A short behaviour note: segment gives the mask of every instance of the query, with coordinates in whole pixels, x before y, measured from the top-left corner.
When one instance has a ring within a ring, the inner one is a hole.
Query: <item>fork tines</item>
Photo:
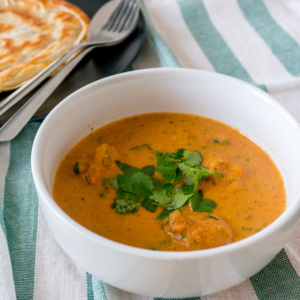
[[[121,0],[115,9],[111,16],[103,27],[102,30],[112,31],[115,32],[119,32],[123,30],[124,29],[126,30],[128,26],[132,24],[133,20],[136,16],[136,13],[139,8],[140,2],[140,0]]]

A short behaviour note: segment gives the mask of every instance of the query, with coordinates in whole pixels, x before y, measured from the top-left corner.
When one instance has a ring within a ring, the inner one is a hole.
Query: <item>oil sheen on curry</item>
[[[152,113],[118,120],[92,132],[71,149],[60,165],[55,178],[53,192],[54,198],[60,207],[73,219],[90,230],[104,237],[127,245],[154,250],[177,251],[199,250],[217,247],[238,241],[254,234],[265,228],[283,213],[286,203],[285,189],[281,175],[267,154],[255,144],[236,130],[219,122],[194,115],[171,113]]]

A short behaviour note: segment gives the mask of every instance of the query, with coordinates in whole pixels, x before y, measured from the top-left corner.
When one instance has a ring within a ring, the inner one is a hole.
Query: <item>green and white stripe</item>
[[[272,17],[269,12],[262,0],[247,0],[249,1],[238,0],[239,4],[242,10],[244,15],[248,21],[269,46],[272,51],[277,57],[289,72],[294,76],[300,76],[300,48],[298,43],[281,27],[279,25]]]
[[[155,42],[158,35],[159,35],[169,47],[169,52],[172,52],[177,59],[179,66],[186,68],[190,68],[201,69],[209,71],[214,71],[213,67],[194,38],[183,18],[180,8],[175,1],[159,0],[161,1],[145,1],[145,6],[144,12],[150,17],[155,28],[150,30],[157,32],[151,35]],[[172,67],[172,65],[168,65],[166,66]],[[167,12],[162,14],[162,11]]]
[[[289,35],[300,45],[300,34],[298,24],[299,20],[300,8],[298,1],[282,1],[264,0],[264,3],[269,13],[276,23]],[[285,4],[288,3],[288,5]]]
[[[10,150],[10,142],[5,142],[7,143],[0,144],[0,213],[0,224],[4,235],[6,235],[6,233],[3,215],[4,195],[5,178],[6,176],[9,164]]]
[[[3,209],[4,195],[4,191],[5,179],[7,172],[9,164],[10,150],[10,142],[8,142],[0,144],[0,198],[1,212]]]
[[[266,90],[285,105],[300,119],[300,4],[299,0],[145,0],[142,6],[148,27],[148,36],[146,44],[140,56],[133,65],[134,69],[154,67],[181,67],[199,69],[226,74],[249,82]],[[18,137],[10,143],[0,143],[0,299],[21,299],[112,300],[154,300],[152,298],[135,295],[119,290],[104,283],[87,273],[67,256],[54,239],[39,208],[30,169],[30,156],[33,140],[40,123],[36,122],[28,124]],[[262,299],[300,299],[300,222],[293,235],[285,247],[269,265],[250,279],[230,289],[215,294],[189,299],[216,300],[243,299],[247,300]]]
[[[223,1],[221,0],[217,1],[203,0],[206,9],[210,16],[212,22],[224,40],[235,56],[241,63],[252,79],[259,84],[266,84],[271,81],[272,82],[282,80],[289,80],[293,78],[287,71],[262,38],[256,33],[254,29],[247,21],[244,17],[242,12],[236,0],[231,0]]]
[[[38,217],[36,241],[35,260],[34,289],[34,294],[33,299],[39,300],[40,299],[86,299],[86,292],[87,288],[86,283],[86,272],[75,264],[66,254],[56,242],[48,227],[40,209],[38,211]]]
[[[6,300],[7,299],[16,299],[15,287],[14,286],[13,276],[11,263],[8,246],[7,247],[6,237],[2,228],[1,226],[0,228],[0,299]]]
[[[274,299],[275,295],[276,297],[275,299],[300,299],[300,279],[298,275],[295,271],[288,258],[284,249],[283,249],[270,264],[254,276],[251,278],[251,282],[259,299]]]
[[[37,123],[30,123],[23,131],[20,135],[11,142],[10,153],[11,151],[9,166],[5,180],[4,197],[3,214],[8,246],[10,254],[14,281],[15,285],[16,295],[18,299],[24,298],[29,299],[33,298],[34,276],[34,263],[35,257],[37,222],[37,198],[31,173],[31,166],[30,161],[31,149],[34,137],[39,126]]]
[[[0,299],[16,299],[16,295],[15,290],[12,270],[11,261],[8,247],[7,243],[7,239],[2,210],[3,209],[4,193],[5,179],[7,172],[9,164],[10,152],[10,142],[0,144],[0,203],[1,207],[0,214],[0,225],[1,223],[0,230]]]
[[[177,0],[186,23],[198,44],[214,67],[215,71],[220,73],[239,78],[248,82],[256,84],[235,56],[212,23],[210,17],[201,0],[196,3],[192,0]]]
[[[250,280],[246,280],[246,281],[230,289],[215,294],[202,297],[200,298],[203,300],[226,300],[237,299],[250,300],[254,300],[258,299],[252,285],[251,284]]]
[[[164,62],[164,65],[170,67],[180,67],[180,63],[179,63],[177,58],[171,49],[161,36],[157,31],[153,23],[152,19],[149,15],[147,10],[145,7],[145,3],[148,3],[144,1],[142,7],[144,8],[143,12],[146,19],[147,23],[148,34],[152,37],[153,42],[157,50],[160,54]]]

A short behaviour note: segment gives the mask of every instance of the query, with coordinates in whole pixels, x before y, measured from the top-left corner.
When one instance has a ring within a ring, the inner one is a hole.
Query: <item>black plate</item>
[[[120,73],[129,69],[129,68],[136,58],[142,49],[146,34],[145,33],[145,22],[142,14],[140,14],[140,18],[137,27],[130,37],[120,44],[112,47],[96,49],[85,58],[53,93],[36,113],[32,119],[33,120],[43,120],[49,112],[62,100],[73,92],[90,83],[105,77]],[[70,2],[78,6],[91,18],[100,7],[108,1],[106,0],[70,0]],[[33,91],[19,103],[14,106],[8,111],[4,115],[0,116],[0,124],[5,123],[20,107],[24,103],[32,96],[35,91]],[[2,100],[10,94],[9,92],[0,93],[0,101]]]

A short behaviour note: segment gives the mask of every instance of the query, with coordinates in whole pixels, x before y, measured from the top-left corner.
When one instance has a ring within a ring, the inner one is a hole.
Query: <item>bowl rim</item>
[[[43,132],[57,111],[63,109],[75,97],[83,92],[87,92],[101,84],[100,89],[113,84],[118,84],[126,79],[133,80],[144,76],[156,74],[162,76],[167,76],[175,73],[195,75],[200,74],[217,78],[221,78],[221,80],[228,80],[247,89],[260,96],[261,100],[279,110],[294,127],[298,131],[300,137],[300,124],[293,114],[285,107],[266,92],[250,84],[239,79],[222,74],[207,71],[181,68],[154,68],[134,71],[111,76],[91,83],[80,89],[72,93],[55,107],[46,118],[41,125],[35,137],[32,150],[31,161],[32,173],[36,188],[48,208],[70,228],[71,228],[79,234],[96,243],[116,251],[150,259],[163,260],[184,260],[204,258],[224,254],[228,254],[246,248],[265,239],[270,235],[285,225],[300,209],[300,180],[296,192],[292,202],[278,218],[267,227],[251,236],[239,241],[220,247],[202,250],[171,252],[173,251],[155,251],[122,244],[99,235],[82,226],[66,214],[58,205],[53,198],[47,187],[45,182],[42,178],[42,168],[38,166],[38,160],[41,155],[39,148]]]

